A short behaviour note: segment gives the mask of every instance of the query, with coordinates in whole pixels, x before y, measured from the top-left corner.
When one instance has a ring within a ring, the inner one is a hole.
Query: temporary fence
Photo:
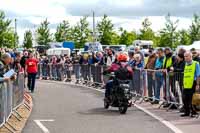
[[[104,79],[102,74],[104,69],[106,68],[106,66],[92,65],[85,64],[81,65],[77,64],[70,65],[63,63],[65,64],[61,64],[61,63],[59,64],[39,64],[38,67],[38,72],[37,76],[38,78],[54,80],[59,80],[61,81],[65,79],[71,79],[72,77],[72,75],[74,75],[76,80],[80,81],[84,81],[84,83],[88,83],[90,82],[94,83],[98,85],[99,84],[103,84]]]
[[[168,105],[165,107],[169,107],[166,109],[170,109],[173,106],[178,107],[176,108],[180,107],[181,104],[182,106],[182,98],[183,78],[183,73],[181,72],[164,72],[160,70],[137,69],[136,69],[134,71],[132,83],[133,92],[138,96],[143,98],[143,100],[153,101],[154,100],[160,101],[162,102],[161,105]]]
[[[144,100],[148,100],[152,101],[155,100],[160,101],[163,103],[160,105],[167,104],[169,108],[173,105],[177,106],[182,105],[182,97],[183,77],[183,73],[179,72],[169,72],[171,73],[160,71],[161,70],[140,69],[133,69],[133,72],[134,71],[132,80],[130,82],[131,89],[133,94],[135,94],[137,100],[141,98],[141,102]],[[104,76],[103,75],[103,71],[107,69],[109,67],[107,66],[102,65],[76,64],[71,65],[65,64],[52,64],[44,65],[40,64],[40,70],[38,78],[39,77],[47,79],[58,80],[70,79],[69,81],[73,80],[72,79],[87,85],[92,85],[100,87],[103,87],[108,80],[108,77]]]
[[[7,121],[13,112],[16,111],[16,113],[17,113],[16,109],[23,103],[24,99],[24,73],[20,73],[17,75],[17,79],[15,81],[11,81],[5,82],[0,83],[0,127],[4,125]]]

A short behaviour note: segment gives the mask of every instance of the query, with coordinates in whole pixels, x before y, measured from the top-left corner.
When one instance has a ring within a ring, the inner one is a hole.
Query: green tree
[[[38,44],[41,45],[48,45],[48,43],[52,41],[51,34],[50,33],[49,24],[50,24],[47,19],[41,23],[39,27],[36,31],[37,35],[36,39]]]
[[[57,29],[55,35],[55,39],[57,42],[70,41],[72,39],[71,36],[71,30],[69,22],[64,20],[64,21],[57,26]]]
[[[15,44],[16,41],[17,43],[18,36],[16,36],[16,37],[15,39],[15,34],[13,30],[14,29],[10,27],[11,23],[11,20],[7,19],[6,18],[5,13],[2,11],[0,11],[0,47],[4,47],[13,48]]]
[[[179,46],[179,35],[177,31],[176,32],[179,20],[176,20],[174,23],[170,18],[170,14],[169,14],[165,17],[166,21],[165,26],[160,32],[160,42],[159,46],[162,47],[167,47],[176,48],[177,46],[178,44]]]
[[[114,25],[113,25],[111,20],[108,19],[107,15],[104,15],[102,19],[97,25],[97,29],[99,33],[100,33],[99,38],[101,44],[108,45],[112,44],[112,40],[113,32]]]
[[[156,33],[153,39],[153,44],[154,42],[153,46],[156,47],[161,46],[159,45],[160,43],[161,38],[159,34],[156,35]]]
[[[138,37],[138,39],[143,40],[153,40],[155,36],[155,34],[151,28],[151,24],[153,24],[149,21],[148,17],[147,19],[146,17],[142,23],[142,28],[140,29],[140,33]]]
[[[119,40],[119,44],[131,45],[133,42],[133,41],[137,39],[137,35],[134,31],[130,32],[128,32],[121,27],[120,29],[121,35]]]
[[[180,44],[183,45],[187,45],[191,44],[191,39],[189,34],[186,29],[185,31],[184,29],[180,31],[179,32]]]
[[[24,37],[23,46],[26,48],[32,48],[33,44],[32,40],[33,42],[32,33],[29,29],[28,31],[25,32]]]
[[[76,48],[80,48],[84,46],[84,44],[88,41],[90,34],[89,25],[89,21],[88,23],[87,18],[86,16],[82,18],[81,18],[79,22],[72,28],[72,36],[73,40],[75,43]]]
[[[119,44],[120,37],[116,32],[112,32],[111,35],[112,35],[111,40],[111,44],[116,44],[114,45]]]
[[[196,14],[194,14],[192,22],[192,25],[190,26],[189,33],[191,41],[190,44],[194,42],[195,41],[200,40],[200,17]]]

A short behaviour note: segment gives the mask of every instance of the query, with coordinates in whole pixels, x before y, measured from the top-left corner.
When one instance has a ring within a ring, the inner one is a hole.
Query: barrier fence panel
[[[10,81],[5,83],[6,85],[6,91],[7,95],[6,93],[7,97],[7,102],[6,115],[6,119],[7,121],[10,116],[12,111],[12,106],[13,108],[12,104],[12,100],[13,96],[12,97],[13,92],[12,94],[13,90],[13,81]]]
[[[45,63],[41,65],[41,70],[42,70],[41,74],[42,72],[42,77],[43,79],[47,79],[48,76],[49,78],[49,65]]]
[[[88,65],[81,65],[81,77],[83,78],[84,82],[89,81],[90,81],[91,78],[90,73],[90,66]]]
[[[19,75],[18,73],[17,79],[16,81],[12,81],[6,82],[0,84],[0,127],[9,119],[11,115],[13,110],[16,110],[19,105],[23,103],[24,97],[24,75],[25,74],[21,73]]]
[[[133,89],[132,87],[133,92],[135,92],[141,96],[142,96],[142,90],[143,92],[142,87],[142,74],[141,70],[137,69],[135,69],[133,75],[132,85]]]
[[[147,79],[147,92],[149,92],[145,94],[148,94],[149,99],[152,100],[153,100],[153,96],[155,95],[155,89],[156,85],[155,78],[155,72],[151,71],[147,71],[146,69]]]
[[[13,107],[14,109],[17,108],[21,103],[22,105],[23,100],[24,90],[24,74],[23,73],[19,73],[17,77],[17,79],[18,80],[14,81],[13,86],[13,96],[12,94],[13,98]]]
[[[43,64],[39,63],[37,69],[38,67],[38,71],[36,77],[39,78],[40,78],[42,73],[42,68],[41,70],[42,65]]]
[[[169,102],[174,103],[178,103],[182,104],[182,98],[183,82],[183,73],[179,72],[175,72],[167,74],[170,76],[168,76],[169,78],[169,85],[168,83],[169,87],[168,85],[169,95]]]
[[[92,78],[94,79],[92,79],[94,83],[97,82],[97,79],[95,75],[96,75],[96,69],[95,65],[91,65],[91,70]]]
[[[96,69],[96,75],[95,75],[97,79],[97,81],[95,81],[99,84],[102,84],[103,82],[103,74],[102,76],[103,70],[103,66],[101,65],[97,65],[96,67],[97,71]]]
[[[51,64],[51,79],[56,80],[57,80],[57,67],[56,69],[57,65],[55,64]]]
[[[75,76],[75,78],[77,82],[80,80],[80,76],[82,76],[80,74],[81,70],[81,66],[79,64],[75,64],[73,65],[73,69]]]
[[[5,119],[5,99],[4,101],[5,97],[5,87],[3,83],[1,83],[0,86],[0,127],[1,127],[3,123],[4,125]]]

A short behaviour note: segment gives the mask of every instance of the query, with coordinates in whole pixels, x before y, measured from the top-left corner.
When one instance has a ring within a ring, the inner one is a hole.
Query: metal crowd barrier
[[[166,73],[163,72],[159,70],[139,69],[134,69],[133,78],[130,84],[132,92],[138,97],[136,98],[142,98],[141,102],[144,100],[157,100],[162,102],[161,106],[165,103],[170,104],[169,108],[173,105],[177,106],[182,105],[182,97],[183,77],[183,73],[174,72]],[[84,65],[77,64],[73,64],[70,69],[64,64],[50,64],[46,65],[40,64],[39,68],[40,72],[39,73],[42,78],[48,77],[49,79],[58,80],[64,80],[64,78],[62,77],[69,78],[67,77],[74,79],[77,81],[81,81],[83,84],[103,87],[108,80],[108,77],[104,76],[102,74],[104,70],[108,68],[108,66],[100,65],[94,65],[82,64]],[[68,76],[67,75],[68,72]]]
[[[106,68],[106,66],[94,65],[83,64],[83,65],[78,64],[74,64],[70,66],[69,66],[64,63],[59,63],[61,64],[38,64],[38,71],[37,78],[47,79],[63,81],[66,78],[72,78],[72,75],[76,80],[81,81],[85,83],[91,83],[91,82],[97,85],[103,84],[104,82],[104,78],[102,74],[104,69]]]
[[[1,83],[0,84],[0,127],[2,127],[9,118],[14,111],[16,111],[19,106],[23,103],[24,99],[24,75],[23,73],[19,73],[17,77],[16,81],[12,81]]]
[[[162,102],[159,107],[159,108],[163,105],[164,105],[168,104],[167,109],[168,111],[173,105],[176,106],[178,108],[183,103],[182,100],[183,79],[183,73],[179,72],[171,72],[169,73],[163,72],[159,70],[137,69],[135,69],[134,71],[132,83],[132,87],[134,94],[136,94],[138,96],[143,98],[143,100],[141,102],[144,100],[151,100],[151,101],[155,100],[160,101]]]

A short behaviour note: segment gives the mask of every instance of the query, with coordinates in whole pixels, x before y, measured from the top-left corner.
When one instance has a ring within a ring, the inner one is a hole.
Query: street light
[[[14,21],[15,23],[15,27],[14,40],[14,47],[16,47],[17,43],[16,45],[17,41],[17,20],[16,17]]]

